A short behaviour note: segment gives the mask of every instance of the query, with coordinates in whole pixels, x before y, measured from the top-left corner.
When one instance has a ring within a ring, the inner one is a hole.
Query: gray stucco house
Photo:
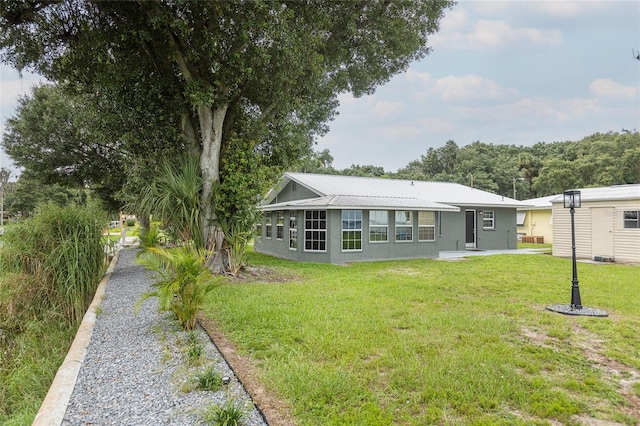
[[[516,209],[524,205],[519,201],[455,183],[429,182],[298,173],[285,173],[279,182],[267,195],[259,206],[263,213],[263,220],[258,226],[255,249],[259,252],[293,260],[331,263],[414,258],[437,258],[440,251],[475,249],[517,249]]]

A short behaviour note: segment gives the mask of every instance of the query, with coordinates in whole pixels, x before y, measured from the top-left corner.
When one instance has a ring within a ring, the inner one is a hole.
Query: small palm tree
[[[201,249],[197,249],[190,245],[168,249],[155,247],[151,247],[137,259],[138,263],[157,273],[160,279],[152,285],[156,290],[143,294],[136,307],[136,314],[145,300],[151,297],[157,297],[159,301],[159,309],[173,312],[184,330],[194,330],[196,323],[196,316],[204,301],[206,295],[214,288],[216,283],[210,274],[206,267],[207,252]]]

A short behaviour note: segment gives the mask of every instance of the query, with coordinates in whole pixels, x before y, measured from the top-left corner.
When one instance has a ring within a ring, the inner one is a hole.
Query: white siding
[[[623,222],[623,211],[628,210],[640,210],[640,200],[621,200],[617,201],[600,201],[582,202],[582,207],[575,210],[576,246],[576,258],[593,259],[591,239],[592,231],[591,208],[600,207],[614,207],[613,227],[614,231],[614,258],[616,262],[627,263],[640,263],[640,229],[625,229]],[[554,236],[553,255],[563,257],[571,257],[571,229],[569,209],[565,209],[561,203],[553,203],[553,232]]]

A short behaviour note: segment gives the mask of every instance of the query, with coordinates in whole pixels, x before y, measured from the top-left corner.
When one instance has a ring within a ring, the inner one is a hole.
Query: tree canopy
[[[124,2],[66,0],[62,1],[5,2],[0,5],[0,47],[3,60],[20,69],[33,68],[52,81],[71,83],[116,104],[119,110],[133,110],[136,117],[147,116],[153,123],[168,122],[178,131],[182,148],[198,153],[203,177],[202,201],[204,218],[215,218],[211,190],[220,180],[221,149],[235,137],[253,141],[249,146],[268,166],[287,166],[311,149],[313,137],[326,131],[326,123],[334,116],[339,92],[350,92],[357,96],[369,93],[416,60],[429,53],[428,36],[436,32],[443,12],[453,4],[447,0],[349,1],[235,1],[213,2],[160,0]],[[138,138],[137,142],[154,145],[155,141]],[[205,225],[205,234],[213,230]]]

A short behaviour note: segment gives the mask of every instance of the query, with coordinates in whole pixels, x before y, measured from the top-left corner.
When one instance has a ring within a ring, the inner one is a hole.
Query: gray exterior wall
[[[266,216],[270,217],[272,222],[272,238],[264,237],[266,227],[263,221],[262,236],[255,239],[255,251],[290,260],[339,264],[343,263],[363,261],[420,258],[437,258],[440,251],[465,250],[465,210],[476,210],[476,248],[481,249],[517,249],[516,216],[516,209],[473,207],[461,207],[460,212],[436,212],[435,241],[418,241],[418,211],[413,211],[413,238],[411,242],[395,241],[395,230],[394,211],[389,210],[388,235],[388,242],[369,242],[369,210],[362,210],[362,251],[342,251],[342,210],[327,210],[327,233],[326,242],[327,250],[323,252],[309,252],[304,250],[304,228],[305,224],[304,211],[296,211],[298,242],[296,251],[289,248],[289,211],[284,211],[284,230],[282,239],[277,239],[276,212],[267,212]],[[481,212],[487,210],[494,211],[495,229],[483,229]]]
[[[317,198],[320,196],[305,187],[294,182],[289,182],[278,194],[270,204],[275,204],[288,201],[304,199]]]

